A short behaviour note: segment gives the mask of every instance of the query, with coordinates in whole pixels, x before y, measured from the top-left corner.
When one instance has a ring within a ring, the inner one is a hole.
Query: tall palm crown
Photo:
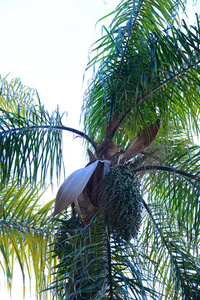
[[[189,27],[185,22],[179,20],[179,14],[184,7],[183,1],[140,0],[136,1],[121,1],[113,13],[113,19],[109,27],[104,29],[104,35],[93,46],[90,62],[87,67],[97,69],[86,91],[83,104],[84,132],[64,126],[58,110],[51,117],[41,105],[37,96],[35,101],[30,93],[22,93],[16,82],[9,85],[2,81],[1,98],[7,102],[1,101],[1,164],[2,188],[8,182],[11,176],[21,184],[28,175],[31,184],[36,184],[39,171],[44,181],[48,169],[52,179],[54,166],[58,177],[62,166],[61,131],[65,130],[73,132],[83,137],[87,142],[89,158],[88,165],[70,175],[60,187],[55,201],[53,225],[57,230],[54,251],[59,263],[55,268],[55,280],[50,285],[60,299],[148,299],[200,299],[200,271],[198,255],[199,239],[199,147],[194,143],[193,136],[199,136],[200,80],[200,23],[197,15],[195,25]],[[44,222],[38,220],[41,230],[45,230]],[[11,210],[7,201],[2,211]],[[2,189],[4,196],[8,193],[7,189]],[[2,213],[2,222],[5,222],[5,213]],[[4,256],[5,266],[7,266],[6,254]],[[58,214],[66,209],[63,215]]]

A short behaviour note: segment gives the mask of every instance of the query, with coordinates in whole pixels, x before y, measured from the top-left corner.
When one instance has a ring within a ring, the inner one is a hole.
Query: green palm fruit
[[[140,187],[136,177],[128,168],[127,166],[115,166],[107,173],[103,180],[101,180],[99,190],[99,195],[98,199],[99,203],[99,208],[104,220],[112,233],[128,241],[132,238],[136,238],[141,224],[142,218],[142,198],[140,192]]]

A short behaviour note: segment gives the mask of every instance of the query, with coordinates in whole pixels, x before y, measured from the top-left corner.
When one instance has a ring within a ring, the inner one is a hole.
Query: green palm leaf
[[[200,157],[199,146],[194,145],[191,140],[182,137],[174,136],[170,149],[170,153],[168,152],[169,148],[162,148],[162,155],[159,160],[159,152],[156,153],[157,157],[157,161],[162,162],[163,169],[152,164],[152,168],[148,169],[145,165],[145,160],[141,160],[145,167],[136,168],[136,172],[146,169],[140,176],[144,176],[144,181],[143,189],[147,199],[146,208],[150,218],[146,215],[141,235],[140,247],[150,260],[148,264],[147,272],[155,276],[155,284],[162,292],[164,300],[167,296],[171,299],[198,299],[200,292],[199,245],[199,236],[200,232],[199,221],[200,210],[199,201],[200,191],[199,193],[200,178],[189,176],[193,174],[199,175],[199,163]],[[165,159],[163,159],[163,149],[167,149]],[[183,170],[187,172],[177,173],[176,170]],[[147,159],[152,158],[146,154]],[[151,260],[156,264],[152,265]],[[170,140],[168,140],[168,145],[170,144]]]
[[[58,109],[50,115],[40,103],[39,95],[33,90],[23,86],[19,80],[11,81],[9,84],[5,79],[1,79],[0,110],[0,141],[1,145],[0,152],[0,165],[2,172],[2,181],[5,182],[9,179],[12,173],[13,177],[17,177],[19,182],[28,177],[32,183],[36,183],[37,179],[44,181],[48,176],[52,182],[53,174],[59,180],[60,175],[63,168],[62,139],[62,130],[66,130],[82,136],[86,139],[95,147],[94,142],[85,134],[75,129],[68,127],[62,125],[62,118]]]
[[[198,299],[200,292],[200,279],[199,274],[200,274],[198,254],[198,249],[199,245],[195,244],[188,244],[186,230],[184,233],[179,231],[169,220],[169,212],[163,208],[163,205],[159,206],[151,205],[151,219],[154,225],[153,227],[150,220],[146,218],[145,227],[141,236],[141,241],[140,248],[148,257],[148,262],[146,271],[154,276],[154,280],[155,288],[161,291],[161,299],[166,299],[167,296],[170,299]]]
[[[57,174],[62,162],[61,137],[61,133],[57,131],[52,131],[52,126],[61,124],[61,118],[58,112],[51,116],[48,114],[40,104],[40,101],[36,92],[23,86],[19,80],[13,81],[9,84],[4,78],[1,82],[1,97],[0,114],[1,118],[0,129],[1,127],[0,137],[2,146],[0,151],[2,175],[2,180],[5,181],[9,178],[12,172],[14,177],[17,176],[19,181],[28,177],[35,183],[37,179],[38,168],[40,167],[42,181],[46,176],[47,170],[50,170],[50,179],[53,175],[53,168],[55,160],[57,160]]]
[[[0,226],[0,250],[2,255],[1,266],[6,275],[9,288],[11,288],[13,273],[13,268],[16,263],[20,266],[21,272],[23,276],[23,282],[25,286],[26,273],[31,278],[33,272],[35,274],[36,284],[35,289],[38,294],[50,280],[51,266],[47,260],[48,254],[48,244],[50,244],[52,239],[51,230],[48,224],[50,218],[49,214],[51,211],[53,201],[50,202],[42,208],[40,208],[39,202],[43,193],[41,191],[42,187],[39,183],[34,189],[30,188],[28,180],[19,187],[16,181],[8,183],[7,187],[1,186]]]
[[[153,299],[159,299],[159,293],[150,288],[152,282],[150,276],[143,272],[143,255],[132,243],[128,243],[121,239],[116,239],[112,237],[96,216],[94,216],[90,223],[83,230],[78,224],[79,220],[68,214],[66,217],[59,220],[57,232],[57,241],[55,241],[55,255],[59,257],[60,263],[54,268],[55,281],[51,283],[51,288],[59,299],[73,299],[77,297],[84,299],[148,299],[148,295]],[[74,229],[73,223],[75,219],[78,226]],[[147,279],[149,287],[145,284]]]
[[[86,93],[83,109],[85,113],[85,129],[92,138],[101,140],[105,133],[108,122],[115,120],[117,124],[112,137],[120,126],[120,132],[116,138],[117,143],[123,144],[134,137],[140,131],[158,118],[163,119],[166,125],[176,115],[188,131],[188,117],[194,130],[198,133],[198,120],[196,112],[199,111],[199,75],[200,51],[199,46],[200,42],[198,33],[199,21],[197,16],[197,25],[190,28],[185,23],[177,28],[169,16],[169,12],[176,15],[176,5],[172,7],[172,2],[151,1],[151,10],[149,1],[129,1],[128,5],[124,0],[121,14],[126,16],[126,24],[123,16],[121,21],[117,13],[115,25],[111,24],[105,36],[103,44],[99,43],[95,50],[98,51],[99,68]],[[97,62],[94,58],[88,66],[93,66]],[[160,23],[156,22],[159,13]],[[101,57],[101,47],[104,51]],[[130,29],[128,23],[132,24]],[[95,128],[94,133],[91,128]]]
[[[64,126],[58,109],[51,115],[44,109],[36,92],[23,86],[19,80],[15,80],[10,83],[1,78],[0,105],[0,144],[1,189],[2,199],[0,210],[0,249],[3,259],[0,263],[8,278],[12,279],[14,258],[18,262],[24,279],[26,270],[30,276],[32,268],[36,275],[37,291],[44,289],[52,292],[54,298],[63,299],[200,299],[200,263],[199,259],[200,209],[199,203],[200,189],[200,147],[194,144],[193,137],[199,135],[200,81],[200,23],[197,15],[195,25],[189,27],[186,22],[179,19],[179,11],[185,7],[183,1],[167,0],[123,0],[108,17],[114,16],[108,29],[104,25],[104,35],[94,44],[87,70],[91,68],[98,68],[86,92],[83,107],[85,132]],[[58,179],[62,168],[62,130],[66,130],[82,136],[93,146],[95,153],[88,150],[90,161],[87,167],[73,173],[61,187],[61,198],[58,192],[57,213],[70,204],[63,215],[52,220],[54,227],[49,226],[49,213],[52,202],[40,208],[38,193],[42,187],[36,184],[40,178],[43,183],[48,175],[53,179],[54,169]],[[142,198],[138,189],[139,208],[143,209],[143,220],[139,236],[127,242],[115,226],[129,224],[130,200],[130,186],[134,183],[128,179],[133,172],[141,183]],[[113,174],[114,166],[123,177],[122,187],[118,187],[119,180],[115,180],[115,174],[110,177],[111,184],[106,191],[109,199],[119,190],[120,197],[114,199],[110,209],[116,217],[117,223],[109,223],[108,213],[103,213],[102,199],[100,197],[100,186],[103,192],[106,186],[105,174]],[[51,265],[53,268],[53,278],[50,283],[49,277]],[[128,201],[115,202],[122,199],[122,192]],[[91,169],[86,179],[84,172]],[[51,255],[48,265],[47,260],[49,250]],[[84,183],[78,190],[76,186],[80,185],[80,181]],[[69,188],[72,179],[73,191]],[[89,214],[91,206],[94,214]],[[34,190],[29,186],[34,183]],[[81,220],[84,210],[86,214]]]

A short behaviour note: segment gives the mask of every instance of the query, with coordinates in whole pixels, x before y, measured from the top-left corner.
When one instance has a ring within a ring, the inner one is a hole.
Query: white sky
[[[72,1],[62,0],[0,0],[0,73],[3,77],[10,73],[8,79],[20,77],[23,84],[37,89],[42,102],[49,111],[53,110],[59,105],[61,112],[67,111],[68,115],[65,125],[79,129],[79,120],[84,90],[83,87],[83,78],[84,70],[88,61],[88,53],[90,45],[101,35],[101,28],[99,24],[95,30],[95,24],[97,20],[114,9],[119,0],[76,0]],[[84,166],[85,161],[80,139],[69,139],[66,148],[66,174]],[[22,300],[22,288],[19,289],[19,279],[15,277],[13,288],[13,300]],[[0,285],[0,299],[5,300],[10,299],[8,295],[5,291],[3,282],[1,280]],[[192,8],[193,0],[189,0],[190,11],[200,11],[199,2],[195,8]],[[25,300],[31,300],[30,295],[28,294]]]

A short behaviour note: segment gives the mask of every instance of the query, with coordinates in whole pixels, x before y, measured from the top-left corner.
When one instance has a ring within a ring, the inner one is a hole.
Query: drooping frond
[[[169,151],[164,160],[160,160],[161,166],[164,166],[163,170],[158,168],[146,170],[143,174],[144,178],[143,184],[143,188],[147,203],[150,213],[146,217],[140,237],[141,241],[140,248],[148,257],[154,261],[155,266],[149,261],[147,272],[155,275],[155,287],[162,291],[163,299],[167,296],[171,299],[198,299],[200,296],[200,263],[199,259],[200,211],[199,198],[200,200],[200,169],[199,165],[200,155],[200,148],[187,140],[179,139],[175,135]],[[185,170],[181,173],[167,171],[167,166],[173,167],[177,170]]]
[[[4,78],[1,82],[0,127],[0,141],[1,145],[0,152],[0,162],[2,173],[2,181],[5,182],[10,178],[11,172],[20,182],[24,178],[30,177],[30,180],[35,183],[40,169],[41,176],[40,177],[43,181],[46,176],[48,171],[50,172],[50,177],[52,180],[53,172],[53,168],[56,161],[57,177],[61,168],[62,160],[61,135],[61,131],[53,130],[54,125],[55,126],[61,125],[61,117],[58,110],[51,117],[40,103],[38,96],[33,90],[23,87],[19,81],[12,81],[9,85]]]
[[[5,182],[10,179],[11,174],[21,182],[23,178],[29,177],[31,182],[36,183],[37,179],[44,181],[48,175],[52,179],[54,174],[59,179],[63,166],[62,139],[62,131],[64,130],[72,132],[85,138],[95,147],[94,142],[85,134],[75,129],[68,127],[62,125],[62,117],[57,109],[50,115],[40,103],[39,97],[34,90],[24,87],[19,80],[8,82],[3,78],[0,83],[1,84],[0,105],[0,166],[2,171],[1,180]]]
[[[48,223],[50,219],[50,214],[52,207],[52,201],[42,207],[39,203],[43,193],[41,191],[42,187],[39,183],[34,189],[30,188],[28,180],[19,187],[16,181],[9,182],[6,187],[1,184],[0,187],[1,194],[0,213],[0,253],[1,251],[0,265],[3,269],[5,275],[7,279],[8,286],[10,289],[12,285],[13,269],[17,263],[20,268],[23,280],[24,287],[28,274],[29,280],[34,273],[35,277],[35,289],[38,294],[47,285],[50,280],[52,262],[48,260],[48,245],[51,244],[52,238],[52,234],[51,227]]]
[[[166,299],[167,296],[170,299],[199,299],[200,293],[200,266],[198,248],[199,248],[199,244],[189,242],[187,238],[187,228],[180,232],[178,226],[178,220],[175,227],[175,223],[171,224],[170,216],[171,210],[162,204],[160,205],[149,204],[150,210],[150,218],[147,217],[145,221],[139,245],[140,249],[147,257],[145,265],[147,274],[151,274],[154,284],[154,289],[160,291],[160,299]]]
[[[60,219],[57,235],[57,241],[55,241],[55,255],[60,258],[60,262],[54,269],[55,281],[51,283],[51,288],[59,299],[74,299],[75,297],[85,299],[119,299],[123,300],[134,299],[159,299],[159,293],[150,288],[153,284],[151,276],[142,271],[144,267],[143,263],[145,255],[141,254],[139,249],[132,243],[128,243],[123,240],[114,238],[110,234],[108,228],[103,226],[100,219],[94,216],[89,224],[85,227],[81,229],[80,220],[66,215],[65,219]]]
[[[37,91],[28,87],[24,86],[19,78],[13,79],[9,82],[8,83],[7,77],[3,78],[0,76],[1,87],[0,92],[1,101],[0,102],[0,106],[2,110],[7,111],[17,112],[20,104],[22,105],[25,103],[28,105],[34,105],[32,104],[38,105],[40,104],[40,100],[37,94]]]
[[[98,69],[86,93],[83,109],[85,120],[85,131],[93,138],[101,140],[105,133],[108,122],[115,121],[118,131],[116,143],[125,145],[127,141],[135,136],[158,118],[166,124],[173,119],[181,122],[188,131],[190,125],[198,134],[199,94],[200,55],[199,22],[198,16],[194,26],[188,27],[184,21],[178,25],[173,22],[173,15],[178,23],[177,14],[182,2],[175,1],[143,1],[123,1],[117,9],[110,26],[103,37],[98,42],[96,47],[97,55],[88,65],[92,66],[98,63]],[[188,118],[190,121],[188,127]]]

